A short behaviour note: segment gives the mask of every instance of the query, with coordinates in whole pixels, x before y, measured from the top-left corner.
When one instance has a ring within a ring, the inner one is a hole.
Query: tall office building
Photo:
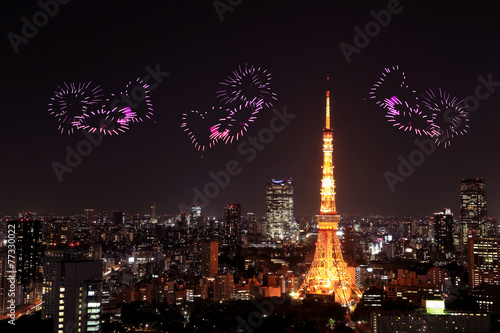
[[[102,261],[86,260],[65,260],[72,257],[67,257],[62,261],[56,263],[55,279],[54,288],[55,294],[53,315],[54,319],[54,333],[77,332],[99,332],[101,328],[102,296]]]
[[[438,212],[434,213],[431,219],[434,225],[434,242],[435,248],[439,257],[449,257],[448,253],[451,253],[454,248],[453,243],[453,215],[450,209],[445,208],[443,212]]]
[[[240,204],[230,204],[225,206],[224,214],[225,234],[225,239],[227,243],[234,244],[239,244],[241,239],[241,208]]]
[[[342,240],[341,242],[342,246],[342,253],[345,260],[349,265],[353,264],[356,258],[355,257],[357,244],[356,241],[356,233],[355,229],[351,226],[347,226],[347,227],[343,229]]]
[[[115,225],[124,225],[125,223],[125,213],[120,211],[113,211],[113,221]]]
[[[24,289],[33,289],[36,282],[41,282],[42,242],[42,220],[21,219],[7,222],[8,225],[14,225],[16,236],[16,280],[18,285],[22,285]]]
[[[203,277],[215,277],[218,273],[218,243],[219,242],[215,241],[202,242],[202,266],[201,268]]]
[[[465,247],[467,244],[467,238],[470,231],[475,237],[480,236],[487,237],[487,223],[486,225],[487,211],[486,183],[484,179],[480,178],[476,178],[472,179],[462,179],[461,182],[460,206],[461,212],[462,236],[462,243]]]
[[[204,227],[204,223],[202,213],[202,206],[200,205],[192,204],[191,207],[190,223],[190,227],[197,227],[202,228]]]
[[[489,284],[496,285],[500,285],[500,238],[474,237],[472,234],[468,236],[467,250],[469,277],[469,287],[474,288],[478,286],[483,282]]]
[[[152,203],[154,204],[151,204],[150,209],[150,216],[152,219],[156,219],[157,218],[156,211],[156,203]]]
[[[13,274],[8,274],[9,269],[8,262],[8,253],[6,249],[0,249],[0,316],[6,315],[8,311],[7,306],[9,305],[7,301],[9,299],[8,295],[9,291],[9,281],[6,279]]]
[[[295,235],[295,227],[293,217],[293,187],[292,178],[286,179],[268,179],[266,182],[266,220],[265,233],[268,238],[275,241],[288,241],[293,239]]]
[[[213,301],[228,301],[233,300],[234,296],[234,278],[232,274],[226,274],[222,275],[215,275]]]

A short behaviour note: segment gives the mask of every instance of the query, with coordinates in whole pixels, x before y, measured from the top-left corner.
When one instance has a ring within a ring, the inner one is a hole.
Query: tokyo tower
[[[339,238],[337,234],[339,220],[341,215],[337,215],[335,200],[335,192],[334,169],[332,153],[333,153],[333,132],[330,126],[330,91],[327,87],[326,96],[326,125],[323,131],[323,160],[321,194],[321,204],[320,213],[317,217],[319,228],[318,236],[314,258],[310,268],[295,297],[298,298],[311,297],[324,297],[327,299],[333,299],[343,306],[348,307],[349,311],[353,311],[358,301],[362,295],[347,269],[347,265],[343,258],[341,250]],[[329,77],[327,81],[329,84]]]

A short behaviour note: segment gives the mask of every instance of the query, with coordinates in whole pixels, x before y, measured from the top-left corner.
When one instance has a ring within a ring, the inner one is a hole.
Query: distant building
[[[73,242],[73,225],[72,221],[66,220],[65,221],[61,220],[57,220],[53,221],[47,222],[47,238],[46,240],[49,245],[56,244],[65,244]]]
[[[113,211],[113,221],[115,225],[124,225],[125,223],[125,213],[120,211]]]
[[[477,288],[481,283],[486,283],[494,285],[500,285],[500,238],[473,237],[471,233],[468,238],[467,248],[467,252],[469,276],[469,288]]]
[[[276,241],[289,241],[293,239],[295,235],[293,213],[293,187],[292,178],[286,179],[268,179],[266,183],[266,221],[265,234],[267,238]]]
[[[215,275],[213,301],[228,301],[233,300],[235,296],[234,293],[235,288],[234,287],[234,278],[232,274],[226,274],[222,275]]]
[[[450,253],[454,250],[453,241],[453,215],[450,209],[445,208],[443,212],[434,213],[431,219],[434,225],[434,248],[437,252],[438,256],[443,258],[450,257]]]
[[[225,234],[225,238],[229,243],[234,244],[239,244],[241,240],[241,208],[240,204],[229,204],[225,206],[224,214]]]
[[[356,232],[352,226],[348,226],[343,229],[342,240],[341,239],[342,247],[342,252],[344,260],[346,261],[348,265],[352,265],[356,258],[356,249],[357,245],[356,240]]]
[[[487,209],[486,186],[485,180],[481,178],[475,178],[473,179],[462,179],[461,182],[460,206],[462,230],[462,243],[465,247],[467,244],[467,238],[470,230],[472,235],[476,237],[480,236],[487,237]]]
[[[201,268],[203,277],[215,277],[218,273],[218,241],[210,241],[202,243],[202,259]]]
[[[197,227],[202,228],[204,227],[204,223],[202,213],[202,206],[193,204],[191,207],[190,223],[190,227]]]
[[[157,218],[156,211],[156,203],[152,203],[150,207],[150,215],[151,219],[155,219]]]

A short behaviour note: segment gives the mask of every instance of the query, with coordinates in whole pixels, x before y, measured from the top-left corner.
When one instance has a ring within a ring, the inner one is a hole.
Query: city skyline
[[[99,4],[95,7],[72,3],[60,5],[59,12],[26,43],[20,43],[16,54],[8,37],[4,39],[6,70],[6,112],[1,133],[4,143],[1,152],[6,158],[0,184],[9,191],[2,191],[0,212],[11,214],[21,211],[76,213],[88,208],[147,213],[152,202],[157,204],[159,214],[179,213],[179,204],[191,205],[195,188],[201,191],[213,179],[209,174],[225,170],[229,161],[238,161],[239,171],[204,208],[209,215],[221,214],[225,205],[232,202],[241,203],[243,212],[265,213],[265,197],[262,190],[266,179],[292,177],[294,181],[294,210],[299,214],[316,213],[320,198],[316,190],[321,178],[321,155],[311,147],[321,147],[321,137],[314,130],[323,121],[319,113],[325,76],[331,76],[332,112],[334,116],[336,173],[339,211],[346,214],[429,215],[447,206],[458,217],[461,178],[485,178],[488,184],[489,216],[499,217],[500,179],[497,172],[500,161],[494,154],[498,116],[493,110],[498,103],[496,61],[499,52],[492,43],[499,29],[488,3],[480,6],[401,1],[387,24],[379,24],[379,31],[361,48],[356,42],[356,31],[364,31],[367,23],[376,21],[375,14],[388,9],[388,2],[318,2],[308,5],[292,2],[242,3],[223,14],[223,21],[210,2],[197,6],[153,4],[137,5]],[[391,189],[383,173],[398,174],[399,156],[407,160],[418,147],[413,141],[424,138],[396,130],[384,117],[383,111],[370,100],[369,91],[385,69],[397,65],[404,69],[412,88],[421,92],[439,88],[460,99],[478,93],[485,97],[470,117],[468,133],[452,139],[450,147],[439,147]],[[60,182],[52,166],[53,162],[65,163],[68,148],[75,150],[84,137],[81,133],[61,134],[47,108],[57,86],[67,82],[94,82],[110,93],[122,91],[128,82],[152,73],[157,74],[150,93],[154,111],[154,119],[130,125],[130,130],[118,136],[107,136],[69,172],[64,173]],[[263,109],[242,138],[234,144],[218,145],[201,156],[181,127],[182,114],[194,110],[207,111],[214,105],[219,84],[237,68],[246,64],[262,67],[272,74],[272,89],[278,99],[272,104],[279,112],[294,116],[279,124],[282,128],[262,150],[254,149],[255,155],[238,153],[238,146],[268,127],[275,114],[272,108]],[[23,15],[30,20],[40,8],[37,4],[16,5],[8,3],[7,33],[22,34]],[[107,12],[122,15],[135,15],[133,26],[125,21],[116,24],[108,31]],[[470,50],[482,50],[479,62],[472,59]],[[346,44],[356,47],[357,51],[346,55]],[[81,29],[81,24],[91,20],[90,30]],[[70,19],[75,12],[81,13],[78,20]],[[469,24],[464,27],[461,17],[467,17]],[[191,17],[199,23],[191,25]],[[290,27],[287,33],[282,26]]]

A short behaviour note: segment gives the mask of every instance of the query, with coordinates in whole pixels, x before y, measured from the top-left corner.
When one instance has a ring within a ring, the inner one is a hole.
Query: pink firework
[[[223,118],[219,119],[219,121],[211,130],[212,134],[211,137],[219,139],[223,141],[227,144],[240,139],[248,129],[249,125],[256,120],[256,116],[262,108],[261,103],[256,105],[250,104],[244,106],[240,104],[227,109],[227,116]]]
[[[131,112],[135,113],[136,115],[130,122],[142,122],[146,119],[152,119],[154,113],[153,105],[150,96],[150,87],[142,78],[138,78],[134,81],[131,81],[127,84],[124,92],[117,94],[112,94],[107,100],[107,106],[108,110],[129,108]]]
[[[132,122],[133,122],[136,117],[136,113],[132,111],[130,107],[126,107],[122,108],[115,107],[114,109],[109,112],[108,117],[111,121],[115,121],[119,124],[122,124],[127,125]]]
[[[103,100],[102,90],[99,85],[92,84],[91,81],[77,84],[73,82],[69,84],[65,83],[57,88],[59,89],[55,91],[55,96],[51,98],[48,110],[50,114],[55,116],[59,123],[58,129],[62,133],[72,134],[74,130],[74,125],[87,111],[89,107],[99,105]]]
[[[428,89],[422,97],[424,106],[431,112],[432,134],[437,145],[444,143],[445,148],[451,145],[451,140],[457,135],[463,135],[467,133],[469,126],[469,113],[464,109],[463,101],[459,101],[456,97],[451,97],[450,94],[438,89],[439,93],[437,93],[432,89]]]
[[[117,135],[124,132],[129,129],[128,122],[119,121],[121,118],[114,117],[110,117],[111,112],[104,109],[104,108],[101,108],[88,112],[75,122],[74,125],[76,128],[93,133],[98,132],[102,133],[106,135]]]
[[[389,68],[385,68],[380,77],[372,87],[369,92],[370,98],[374,100],[376,104],[384,108],[389,105],[387,103],[393,96],[397,96],[400,101],[413,109],[418,109],[418,97],[415,91],[409,88],[407,81],[406,74],[400,69],[398,65],[396,65]]]
[[[273,101],[277,100],[275,93],[271,91],[271,73],[268,72],[260,67],[257,68],[246,64],[243,69],[240,65],[237,70],[233,71],[233,74],[227,77],[224,81],[220,82],[222,88],[216,92],[222,103],[231,103],[237,101],[242,102],[246,107],[248,104],[261,105],[268,108],[273,106]]]
[[[427,115],[417,108],[413,108],[405,101],[401,101],[396,95],[385,101],[384,102],[387,112],[385,116],[388,120],[388,121],[393,123],[393,126],[401,130],[412,132],[418,135],[432,135],[432,122]]]
[[[215,146],[221,136],[219,133],[214,134],[216,130],[216,126],[219,124],[218,121],[223,112],[221,107],[212,107],[211,112],[202,112],[195,110],[183,114],[182,117],[181,127],[188,136],[195,148],[199,151],[205,152],[204,151]]]

